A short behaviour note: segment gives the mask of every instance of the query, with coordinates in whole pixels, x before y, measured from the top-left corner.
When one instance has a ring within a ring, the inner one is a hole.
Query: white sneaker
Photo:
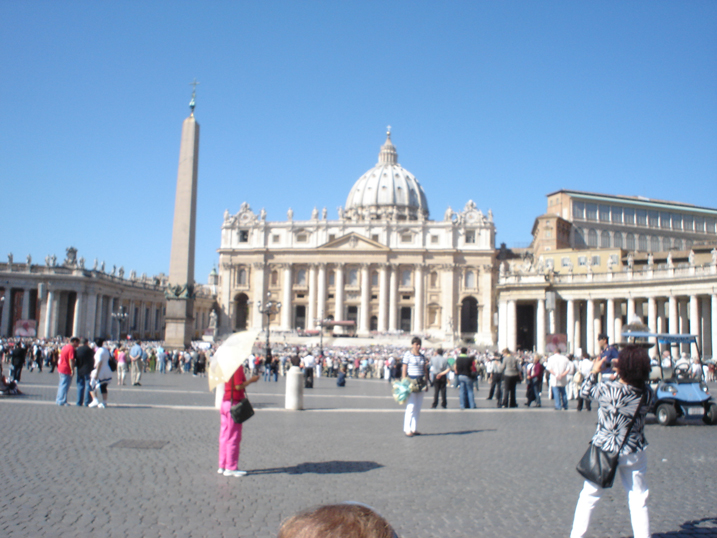
[[[223,474],[225,471],[226,470],[222,468],[218,468],[217,473],[219,474]]]
[[[225,470],[223,474],[224,476],[231,477],[242,477],[246,475],[247,473],[246,471],[236,470]]]
[[[103,403],[100,403],[98,406],[99,409],[105,409],[106,407],[107,406]]]
[[[95,407],[98,407],[99,403],[97,400],[93,400],[93,401],[87,406],[91,408]]]

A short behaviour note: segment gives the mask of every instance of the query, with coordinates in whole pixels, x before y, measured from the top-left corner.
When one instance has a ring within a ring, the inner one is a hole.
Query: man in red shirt
[[[75,351],[80,342],[79,338],[73,336],[68,344],[63,347],[61,351],[57,369],[60,377],[56,401],[57,405],[63,406],[68,405],[67,400],[67,394],[71,383],[75,365]]]

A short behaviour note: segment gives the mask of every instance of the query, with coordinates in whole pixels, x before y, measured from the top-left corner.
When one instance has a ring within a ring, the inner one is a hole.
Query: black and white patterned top
[[[644,391],[627,384],[622,383],[618,380],[598,382],[596,374],[592,374],[587,377],[582,386],[580,392],[580,397],[595,400],[599,403],[597,428],[592,440],[592,444],[606,451],[613,452],[618,450],[624,439],[631,421],[637,410]],[[648,444],[644,436],[645,417],[653,403],[654,393],[647,384],[645,388],[647,392],[638,416],[619,455],[624,455],[634,453],[644,449]]]

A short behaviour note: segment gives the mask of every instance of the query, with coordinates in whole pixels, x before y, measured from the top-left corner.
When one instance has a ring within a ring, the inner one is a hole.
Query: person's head
[[[88,338],[83,338],[82,341],[82,345],[86,346],[90,343],[89,342]]]
[[[466,355],[468,350],[467,349],[466,347],[461,347],[460,350],[461,355]]]
[[[606,348],[608,345],[608,336],[603,333],[599,333],[597,339],[599,348],[602,349]]]
[[[540,362],[542,357],[541,356],[540,354],[536,354],[533,358],[533,363],[536,364]]]
[[[505,355],[510,355],[511,353],[510,349],[506,348],[505,347],[502,351],[502,354]]]
[[[277,538],[332,538],[338,536],[356,538],[397,538],[396,534],[388,522],[369,507],[361,504],[336,504],[323,506],[302,512],[291,517],[282,524]]]
[[[442,355],[441,356],[445,353],[444,352],[443,348],[439,348],[436,350],[436,354],[438,355]]]
[[[80,343],[80,339],[77,337],[72,337],[70,340],[70,344],[75,348],[77,348],[78,347]]]
[[[416,336],[412,338],[411,343],[412,351],[416,352],[420,351],[420,350],[422,343],[421,338]]]
[[[630,344],[620,350],[617,362],[613,360],[612,365],[618,372],[620,377],[624,382],[634,386],[640,387],[644,386],[644,382],[648,380],[651,369],[650,360],[646,349],[638,345]]]
[[[104,341],[104,339],[102,338],[98,338],[95,340],[95,344],[97,348],[99,348],[103,347]]]

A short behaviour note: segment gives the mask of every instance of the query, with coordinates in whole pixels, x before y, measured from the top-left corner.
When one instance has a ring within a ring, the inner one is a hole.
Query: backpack
[[[116,359],[112,356],[110,356],[108,363],[108,365],[111,371],[114,372],[117,370],[117,363]]]

